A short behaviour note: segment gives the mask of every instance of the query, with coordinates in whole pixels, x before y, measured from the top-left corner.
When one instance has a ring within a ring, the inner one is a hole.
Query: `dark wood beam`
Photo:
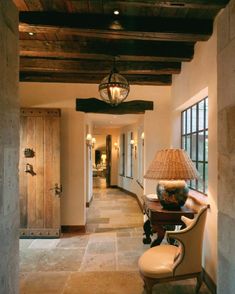
[[[20,72],[20,81],[29,82],[49,82],[72,83],[84,83],[99,84],[104,77],[104,74],[91,74],[63,73],[33,72]],[[166,86],[171,85],[172,81],[172,75],[124,75],[131,85],[155,85]]]
[[[95,98],[91,98],[83,99],[79,98],[77,99],[76,100],[76,110],[79,111],[87,113],[96,113],[117,114],[138,114],[145,113],[146,110],[153,110],[153,102],[151,101],[137,100],[132,101],[124,102],[116,106],[112,106],[109,104],[105,102]]]
[[[149,7],[157,7],[180,8],[204,9],[219,9],[223,8],[228,4],[229,0],[214,0],[216,1],[208,0],[162,0],[150,0],[144,1],[132,0],[128,0],[120,1],[122,0],[118,0],[114,1],[111,1],[110,5],[113,2],[118,5],[134,6]]]
[[[192,59],[194,51],[194,43],[178,42],[170,42],[129,40],[114,40],[110,41],[102,39],[93,39],[81,38],[81,41],[50,41],[28,40],[20,40],[20,56],[37,57],[75,58],[86,59],[113,60],[113,56],[118,56],[118,60],[147,61],[161,61],[174,62],[189,61]]]
[[[49,58],[36,58],[20,57],[20,72],[52,72],[71,73],[89,73],[108,74],[111,70],[113,65],[112,61],[83,60],[54,59]],[[116,67],[121,74],[144,74],[148,75],[163,74],[176,74],[180,72],[181,67],[181,63],[171,62],[141,62],[135,61],[117,61],[115,64]]]
[[[90,14],[73,14],[54,12],[20,12],[20,21],[19,28],[20,32],[28,32],[50,34],[56,34],[56,33],[69,35],[86,36],[99,38],[120,39],[162,40],[181,41],[188,41],[192,42],[208,40],[213,31],[213,20],[193,19],[162,18],[152,17],[118,16]]]

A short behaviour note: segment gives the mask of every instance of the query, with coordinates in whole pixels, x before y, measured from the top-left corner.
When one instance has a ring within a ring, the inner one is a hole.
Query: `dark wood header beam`
[[[70,73],[60,73],[38,72],[20,72],[20,81],[29,82],[49,82],[72,83],[84,83],[99,84],[104,77],[104,74],[92,74]],[[126,79],[128,80],[131,85],[155,85],[166,86],[171,85],[172,81],[172,75],[125,75]]]
[[[80,99],[76,99],[76,109],[77,111],[81,111],[87,113],[97,113],[116,114],[120,114],[118,115],[127,114],[138,114],[145,113],[146,110],[153,110],[153,102],[151,101],[136,100],[132,101],[124,102],[116,106],[112,106],[109,104],[105,102],[95,98],[90,98],[84,99],[78,98]]]
[[[98,39],[86,39],[86,38],[79,41],[50,41],[28,40],[20,40],[20,56],[37,57],[75,58],[86,59],[113,60],[113,56],[118,56],[118,60],[147,61],[162,61],[173,62],[189,61],[192,59],[194,52],[194,43],[176,42],[145,41],[115,40],[110,41]]]
[[[208,40],[213,31],[213,20],[165,18],[149,17],[122,16],[115,17],[111,15],[91,14],[71,14],[55,12],[38,12],[33,11],[29,12],[20,12],[20,23],[19,28],[20,32],[27,32],[55,34],[57,33],[61,34],[72,35],[101,38],[118,39],[130,39],[153,40],[187,41],[191,42]]]
[[[111,70],[113,65],[113,61],[81,60],[75,60],[44,58],[36,58],[20,57],[20,72],[50,72],[73,73],[77,73],[108,74]],[[115,64],[118,71],[122,74],[144,74],[148,75],[149,74],[153,75],[158,74],[176,74],[180,72],[181,68],[181,63],[171,62],[155,62],[121,61],[117,61]]]

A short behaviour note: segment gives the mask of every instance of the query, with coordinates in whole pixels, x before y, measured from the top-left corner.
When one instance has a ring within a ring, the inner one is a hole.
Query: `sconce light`
[[[94,137],[91,139],[91,143],[93,149],[95,146],[96,140]]]
[[[88,147],[91,147],[92,145],[92,136],[89,132],[86,137],[86,143]]]
[[[134,149],[134,154],[136,160],[137,157],[137,147],[135,143],[135,140],[131,139],[130,142],[131,148]]]
[[[144,145],[144,132],[142,132],[141,137],[143,147]]]
[[[117,152],[117,157],[119,157],[119,147],[117,142],[114,143],[114,148]]]

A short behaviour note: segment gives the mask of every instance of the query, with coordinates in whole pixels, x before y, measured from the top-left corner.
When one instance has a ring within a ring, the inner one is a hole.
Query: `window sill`
[[[133,177],[127,176],[126,177],[126,178],[131,179],[133,179]]]

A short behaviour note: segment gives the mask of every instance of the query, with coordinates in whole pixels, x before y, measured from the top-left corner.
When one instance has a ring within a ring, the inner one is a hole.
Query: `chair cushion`
[[[145,252],[143,254],[139,259],[138,264],[140,272],[145,276],[152,278],[157,278],[172,277],[173,275],[173,267],[175,259],[178,253],[179,248],[175,246],[171,245],[161,245],[149,249]]]

